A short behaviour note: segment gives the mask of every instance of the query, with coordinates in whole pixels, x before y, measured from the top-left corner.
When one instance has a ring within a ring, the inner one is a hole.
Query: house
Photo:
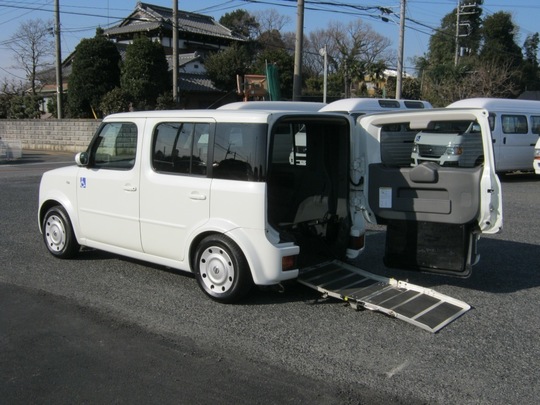
[[[220,102],[235,101],[236,97],[232,91],[230,95],[225,91],[216,88],[208,77],[204,65],[204,57],[210,52],[229,47],[234,43],[244,42],[244,39],[208,16],[179,10],[177,14],[179,65],[179,85],[180,102],[183,108],[206,108]],[[116,26],[105,30],[104,35],[114,42],[125,46],[131,43],[136,36],[145,35],[163,45],[172,71],[173,35],[173,10],[170,8],[139,2],[134,11]]]
[[[217,89],[209,78],[204,67],[204,57],[210,52],[226,48],[235,43],[245,42],[244,38],[236,34],[209,16],[178,10],[178,38],[179,66],[178,82],[181,108],[205,108],[223,104],[237,99],[235,90],[228,92],[221,89]],[[173,9],[142,2],[138,2],[133,12],[115,26],[104,30],[104,35],[116,44],[122,57],[125,55],[125,49],[137,36],[144,35],[164,46],[172,76],[172,64]],[[51,89],[56,89],[54,69],[40,73],[42,85],[41,95],[48,99],[57,95]],[[72,53],[62,62],[62,73],[65,91],[71,70],[71,64],[76,54]],[[46,107],[47,99],[42,105]]]

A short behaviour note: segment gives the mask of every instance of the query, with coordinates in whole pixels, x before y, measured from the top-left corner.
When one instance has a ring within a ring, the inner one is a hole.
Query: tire
[[[243,297],[250,291],[253,286],[253,282],[248,263],[240,248],[232,241],[228,238],[220,234],[216,234],[203,239],[198,246],[195,254],[194,271],[198,284],[205,294],[214,300],[223,303],[232,303],[237,301]]]
[[[59,206],[54,206],[46,212],[42,225],[43,239],[48,250],[52,255],[58,258],[65,259],[75,256],[80,251],[80,246],[75,237],[71,223],[67,214],[63,207]]]

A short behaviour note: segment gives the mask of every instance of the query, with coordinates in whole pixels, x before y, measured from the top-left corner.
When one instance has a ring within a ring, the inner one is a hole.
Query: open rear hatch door
[[[487,111],[478,109],[454,109],[371,115],[360,117],[357,122],[360,135],[354,147],[355,154],[363,169],[353,175],[353,181],[361,185],[355,190],[357,204],[356,209],[362,211],[369,222],[387,225],[384,263],[388,267],[423,271],[465,277],[469,276],[473,265],[479,260],[476,250],[476,244],[481,233],[497,233],[502,227],[502,207],[500,182],[495,172],[491,138]],[[468,122],[481,130],[475,133],[479,142],[474,151],[467,145],[455,145],[451,148],[442,148],[441,153],[457,153],[449,166],[448,156],[418,163],[411,159],[417,134],[428,131],[431,135],[440,133],[440,144],[444,144],[448,135],[447,127],[466,127]],[[471,159],[468,153],[476,153],[477,158]]]

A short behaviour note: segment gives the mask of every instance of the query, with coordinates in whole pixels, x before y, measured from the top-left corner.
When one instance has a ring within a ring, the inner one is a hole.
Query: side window
[[[490,130],[493,132],[495,130],[496,124],[496,114],[492,113],[489,113],[488,120],[490,128]]]
[[[152,166],[155,171],[173,173],[206,175],[208,143],[210,124],[206,123],[168,123],[159,123],[154,130],[152,156]]]
[[[412,166],[428,163],[435,163],[444,167],[451,167],[472,168],[482,165],[484,158],[483,146],[481,129],[479,123],[475,121],[433,121],[428,124],[426,128],[416,134],[410,157]]]
[[[411,165],[411,155],[415,138],[418,131],[411,130],[408,122],[403,123],[387,124],[382,126],[380,134],[381,160],[382,163],[389,166],[400,166],[405,167]]]
[[[281,124],[277,126],[273,136],[273,148],[272,161],[274,164],[279,163],[287,163],[288,165],[299,166],[306,166],[308,157],[307,155],[306,130],[305,125],[296,123],[290,123],[288,124]]]
[[[502,115],[501,117],[503,133],[508,134],[524,134],[528,133],[528,127],[527,120],[526,116],[522,115]]]
[[[252,181],[259,179],[262,174],[261,171],[264,166],[263,161],[266,155],[266,136],[267,126],[262,124],[222,123],[217,125],[213,155],[213,177],[221,179]]]
[[[276,128],[273,137],[272,158],[272,162],[282,164],[288,164],[293,153],[294,149],[291,130],[289,125],[284,124],[276,126]]]
[[[531,130],[533,134],[539,134],[540,136],[540,116],[532,116],[530,117],[531,121]]]
[[[90,158],[91,166],[95,168],[118,169],[128,170],[134,166],[135,162],[137,146],[137,126],[133,123],[107,123],[103,125],[93,144]]]
[[[306,166],[308,161],[307,144],[306,125],[291,124],[292,131],[294,134],[294,144],[290,160],[290,165],[302,166]]]

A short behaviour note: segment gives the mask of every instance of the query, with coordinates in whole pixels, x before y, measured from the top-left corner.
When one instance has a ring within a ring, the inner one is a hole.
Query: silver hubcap
[[[226,251],[221,248],[216,246],[213,246],[206,249],[201,256],[199,265],[201,278],[208,290],[209,290],[215,293],[223,293],[228,291],[231,287],[234,280],[235,272],[234,266],[230,256]]]
[[[59,216],[55,215],[51,215],[47,220],[45,226],[45,234],[48,248],[52,251],[58,252],[62,250],[65,246],[66,242],[66,235],[65,228],[63,222]]]

